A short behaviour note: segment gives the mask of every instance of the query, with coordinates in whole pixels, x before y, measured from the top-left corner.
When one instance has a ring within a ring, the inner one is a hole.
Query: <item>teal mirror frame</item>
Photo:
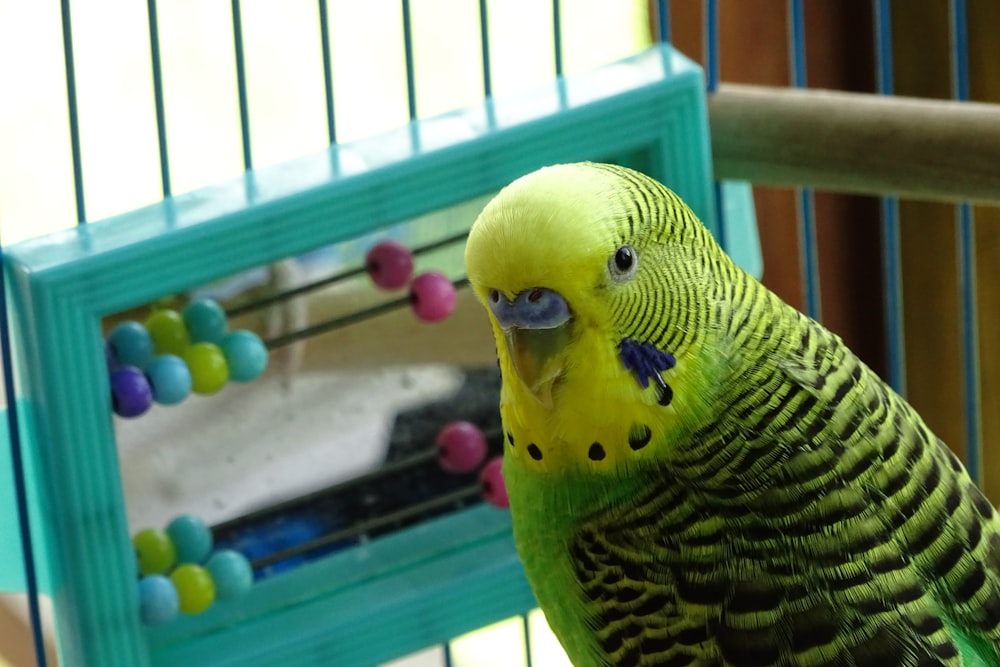
[[[151,665],[377,664],[534,607],[511,541],[509,515],[486,505],[459,512],[327,557],[258,583],[241,603],[215,604],[208,612],[154,628],[143,627],[138,614],[137,569],[126,518],[101,330],[102,317],[321,246],[349,240],[377,228],[496,191],[517,177],[546,164],[592,159],[625,162],[663,181],[684,198],[712,231],[718,234],[717,193],[712,171],[703,75],[698,66],[665,44],[618,63],[557,81],[531,95],[485,102],[472,108],[413,123],[392,133],[327,150],[111,218],[12,246],[6,253],[21,378],[22,429],[30,462],[36,561],[52,592],[62,664],[141,667]],[[753,272],[760,273],[750,186],[726,185],[721,191],[724,208],[729,251]]]

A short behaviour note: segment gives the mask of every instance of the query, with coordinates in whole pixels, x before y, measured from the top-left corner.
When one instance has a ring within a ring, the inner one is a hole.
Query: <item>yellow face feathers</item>
[[[539,473],[572,470],[611,472],[658,455],[664,433],[684,427],[699,410],[705,390],[697,372],[704,347],[697,327],[707,323],[712,310],[712,263],[728,261],[690,210],[662,185],[636,172],[608,165],[581,163],[547,167],[512,182],[487,205],[469,233],[465,258],[471,286],[490,314],[503,378],[501,408],[508,442],[507,459]]]

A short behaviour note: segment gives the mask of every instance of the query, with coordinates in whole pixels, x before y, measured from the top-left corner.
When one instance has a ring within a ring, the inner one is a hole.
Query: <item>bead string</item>
[[[305,293],[361,275],[367,272],[369,267],[362,265],[362,266],[332,275],[294,288],[277,294],[270,295],[227,309],[226,314],[231,317],[243,314],[285,301]],[[468,232],[461,232],[456,234],[410,250],[414,256],[433,251],[463,240],[467,237]]]
[[[268,350],[276,349],[310,337],[325,333],[352,324],[363,321],[408,305],[412,298],[408,295],[342,316],[329,319],[310,326],[269,339],[263,341]],[[468,279],[464,277],[451,281],[454,288],[459,289],[468,285]]]
[[[228,520],[213,526],[213,532],[218,534],[250,524],[256,520],[290,509],[309,504],[313,501],[375,481],[435,459],[441,454],[433,447],[406,457],[384,463],[377,468],[363,474],[316,491],[281,502]],[[501,430],[495,427],[482,432],[488,442],[501,437]]]
[[[482,485],[477,482],[452,492],[412,505],[400,510],[366,521],[360,522],[350,527],[335,531],[322,536],[259,558],[251,561],[251,566],[255,570],[347,539],[359,537],[372,530],[409,518],[420,515],[427,511],[468,500],[482,495]]]

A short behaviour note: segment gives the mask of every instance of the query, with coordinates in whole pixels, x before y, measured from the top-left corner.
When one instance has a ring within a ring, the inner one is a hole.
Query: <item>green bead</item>
[[[225,385],[229,378],[229,368],[224,354],[218,345],[210,343],[196,343],[188,348],[183,355],[184,359],[191,371],[193,392],[200,394],[212,394],[220,390]]]
[[[178,312],[168,309],[154,311],[144,322],[145,326],[153,340],[154,349],[157,354],[172,354],[183,357],[185,351],[191,344],[191,340],[183,319]]]
[[[163,574],[169,571],[176,561],[176,549],[170,537],[165,531],[156,529],[145,529],[136,534],[132,541],[138,560],[139,570],[142,575]]]
[[[179,608],[182,613],[191,615],[202,613],[215,601],[215,588],[212,578],[207,570],[202,566],[191,564],[184,564],[175,569],[169,577],[177,590],[179,601]]]

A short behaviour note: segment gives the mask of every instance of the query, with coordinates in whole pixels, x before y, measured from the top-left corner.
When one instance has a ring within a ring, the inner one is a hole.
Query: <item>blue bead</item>
[[[154,354],[152,338],[146,328],[137,321],[126,321],[117,325],[109,332],[107,340],[117,362],[124,366],[134,366],[143,370],[152,359]]]
[[[227,336],[221,346],[229,367],[230,379],[239,382],[248,382],[258,377],[266,368],[268,361],[268,350],[258,336],[252,332],[245,330],[237,330]]]
[[[230,600],[237,599],[247,593],[253,584],[254,576],[250,563],[244,555],[236,551],[226,549],[218,551],[212,555],[205,566],[211,576],[215,586],[217,598],[221,600]]]
[[[140,578],[139,583],[140,615],[144,623],[151,625],[156,625],[172,621],[179,615],[179,599],[177,591],[170,579],[163,575],[150,575]]]
[[[164,405],[174,405],[184,400],[192,392],[192,378],[190,370],[184,360],[175,355],[167,354],[157,356],[147,367],[145,373],[152,388],[154,401]]]
[[[220,344],[225,337],[228,329],[227,319],[224,311],[215,300],[204,298],[189,302],[182,311],[183,320],[193,342],[208,342],[216,344]]]
[[[136,417],[146,412],[152,404],[152,390],[146,377],[139,369],[131,366],[125,366],[111,372],[110,379],[112,406],[115,413],[123,417]]]
[[[166,530],[174,544],[176,550],[178,563],[190,563],[201,564],[209,555],[213,545],[213,539],[211,531],[202,520],[192,515],[180,515],[170,522]]]

